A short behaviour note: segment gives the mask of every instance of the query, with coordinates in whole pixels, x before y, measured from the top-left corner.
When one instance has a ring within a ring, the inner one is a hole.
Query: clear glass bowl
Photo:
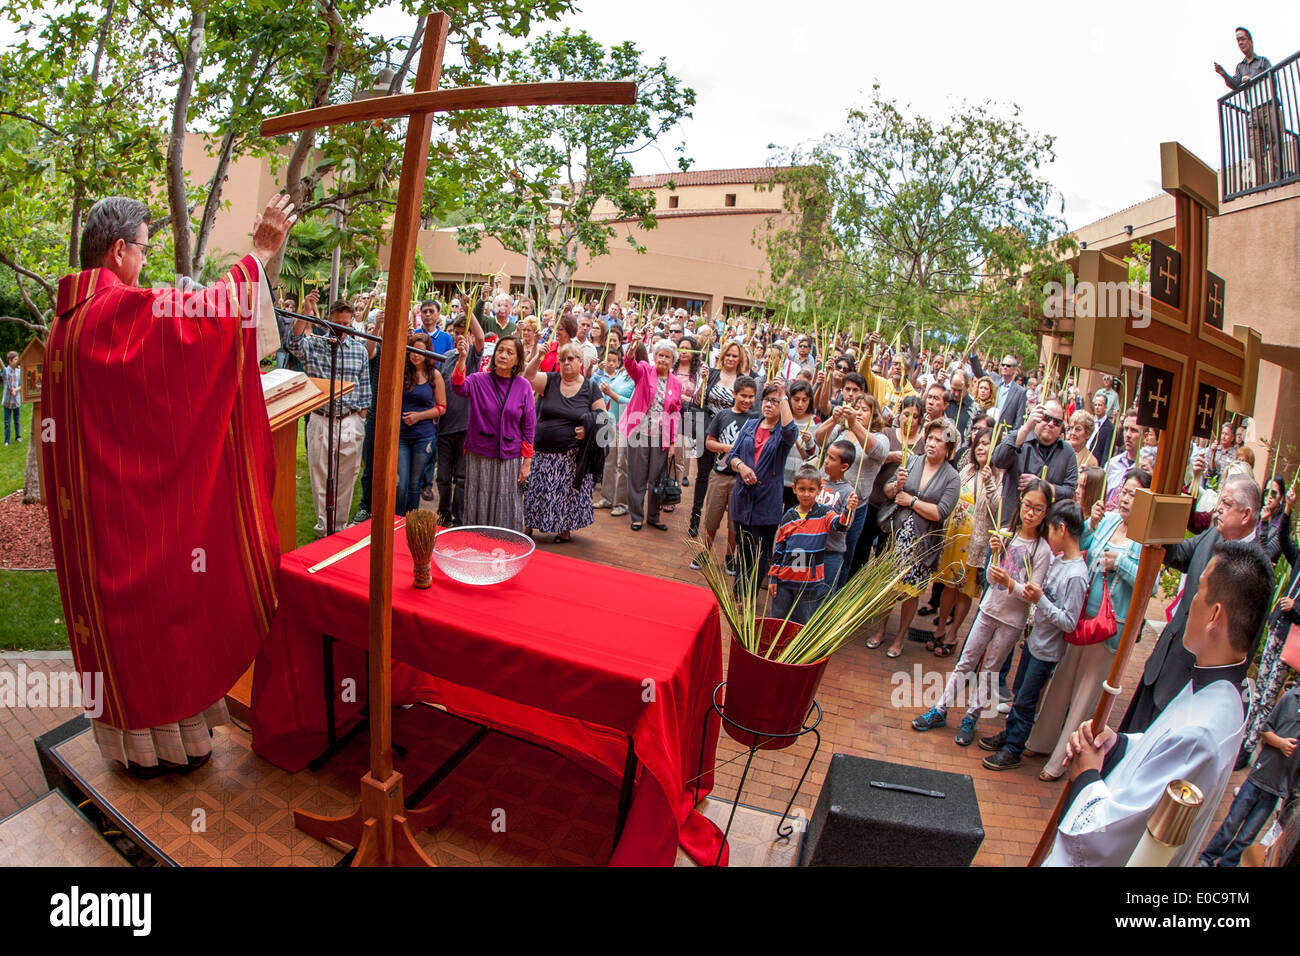
[[[515,576],[528,562],[535,549],[535,543],[531,537],[512,530],[488,526],[465,526],[442,531],[436,537],[432,558],[444,574],[459,582],[474,585],[489,585],[503,582]]]

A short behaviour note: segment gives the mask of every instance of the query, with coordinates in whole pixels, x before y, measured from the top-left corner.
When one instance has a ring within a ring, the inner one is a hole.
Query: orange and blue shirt
[[[799,585],[824,583],[824,560],[828,533],[832,530],[847,530],[849,526],[844,520],[844,513],[832,511],[826,504],[815,504],[806,515],[800,513],[797,508],[791,508],[784,514],[776,536],[770,575],[780,583]]]

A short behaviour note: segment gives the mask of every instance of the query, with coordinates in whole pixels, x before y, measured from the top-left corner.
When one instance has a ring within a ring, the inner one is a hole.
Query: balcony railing
[[[1224,201],[1300,180],[1300,53],[1296,53],[1219,100],[1222,188]]]
[[[1223,173],[1223,202],[1286,183],[1300,181],[1300,53],[1293,53],[1273,68],[1251,79],[1219,100],[1219,152]]]

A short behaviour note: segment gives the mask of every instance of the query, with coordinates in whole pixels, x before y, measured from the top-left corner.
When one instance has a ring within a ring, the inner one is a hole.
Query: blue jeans
[[[1012,709],[1007,719],[1005,749],[1018,757],[1022,754],[1033,726],[1040,697],[1058,662],[1038,660],[1025,647],[1022,651],[1015,681],[1015,696]]]
[[[365,420],[365,429],[362,450],[362,458],[361,491],[359,502],[359,510],[371,511],[371,503],[375,433],[375,416],[373,407]],[[400,506],[401,498],[395,503]]]
[[[398,446],[397,477],[397,487],[395,503],[395,514],[400,515],[418,509],[421,489],[420,478],[427,463],[434,454],[436,436],[422,439],[399,439]]]
[[[811,585],[801,585],[782,582],[778,584],[777,595],[773,600],[767,616],[783,620],[788,616],[791,623],[806,624],[826,595],[828,590],[824,582]]]
[[[12,420],[13,435],[15,440],[21,440],[21,406],[12,408],[4,407],[4,440],[7,445],[10,440],[11,418]]]
[[[1236,867],[1244,850],[1251,845],[1275,807],[1278,797],[1255,786],[1248,777],[1242,784],[1239,792],[1233,801],[1223,823],[1201,855],[1200,860],[1210,866]]]
[[[835,552],[829,551],[825,552],[823,563],[824,569],[824,580],[828,589],[828,595],[844,583],[838,580],[848,550],[841,552]]]
[[[845,540],[846,544],[844,555],[854,555],[856,547],[866,525],[869,507],[864,503],[855,509],[852,522],[846,534]],[[833,589],[843,585],[856,567],[852,566],[857,563],[853,561],[846,561],[842,564],[839,576],[840,580],[834,582],[828,575],[826,579]]]

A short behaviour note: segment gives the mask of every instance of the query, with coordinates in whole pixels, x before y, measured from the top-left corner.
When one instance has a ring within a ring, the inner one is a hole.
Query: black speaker
[[[834,753],[801,849],[799,866],[970,866],[985,836],[972,777]],[[944,794],[940,797],[875,786],[875,782]]]

